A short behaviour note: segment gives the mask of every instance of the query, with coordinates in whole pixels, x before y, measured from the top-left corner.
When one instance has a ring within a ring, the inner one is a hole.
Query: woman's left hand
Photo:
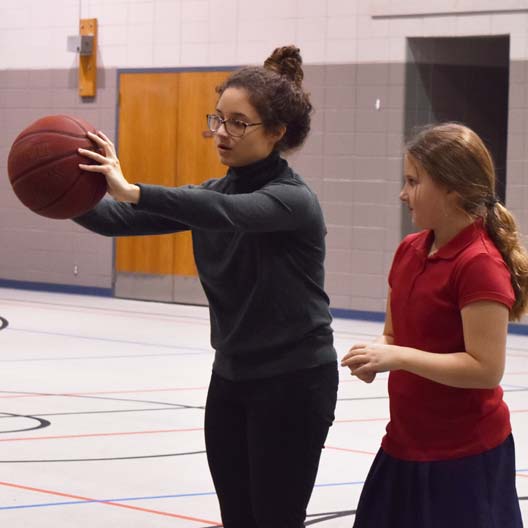
[[[87,133],[90,140],[94,142],[104,154],[85,149],[79,148],[78,152],[82,155],[93,160],[99,164],[79,164],[80,169],[90,172],[97,172],[104,175],[107,182],[108,192],[115,200],[136,203],[138,202],[140,190],[138,186],[129,183],[123,175],[114,145],[110,139],[103,133],[99,131],[98,134]]]
[[[398,353],[401,347],[382,343],[371,343],[367,344],[355,344],[341,360],[341,366],[347,366],[353,375],[360,375],[367,372],[384,372],[398,369]]]

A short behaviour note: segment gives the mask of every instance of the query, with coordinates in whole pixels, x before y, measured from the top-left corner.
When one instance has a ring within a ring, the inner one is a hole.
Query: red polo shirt
[[[509,269],[479,220],[466,228],[432,256],[427,256],[433,240],[433,231],[423,231],[406,237],[396,252],[389,277],[391,289],[391,310],[395,344],[437,353],[451,353],[465,350],[461,312],[464,306],[479,300],[492,300],[512,308],[514,298]],[[445,460],[481,453],[499,445],[511,431],[508,408],[504,402],[502,389],[467,389],[450,387],[404,371],[394,371],[389,374],[390,418],[382,444],[384,451],[397,458],[418,461]]]

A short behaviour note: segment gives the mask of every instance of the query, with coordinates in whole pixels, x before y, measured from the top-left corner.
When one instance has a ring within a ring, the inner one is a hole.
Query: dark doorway
[[[409,38],[407,50],[406,82],[405,133],[408,138],[417,127],[436,122],[457,121],[465,124],[477,132],[489,148],[494,158],[497,175],[497,193],[503,203],[505,199],[509,72],[509,35],[488,37],[419,38]],[[414,230],[405,211],[402,218],[402,230],[404,235]]]

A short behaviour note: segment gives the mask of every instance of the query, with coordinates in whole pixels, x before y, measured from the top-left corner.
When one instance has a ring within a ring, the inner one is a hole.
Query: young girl
[[[99,165],[80,165],[83,169],[105,174],[112,199],[104,200],[92,211],[75,220],[82,226],[108,236],[146,235],[191,230],[198,273],[209,302],[212,346],[216,351],[205,411],[205,437],[208,461],[219,500],[224,528],[302,528],[316,475],[321,451],[334,415],[337,390],[337,359],[333,344],[329,300],[324,291],[325,224],[317,197],[279,154],[302,145],[309,131],[312,106],[302,87],[303,72],[298,48],[288,47],[277,49],[262,67],[245,68],[235,73],[218,89],[219,97],[215,112],[206,117],[222,162],[229,167],[226,177],[206,181],[203,185],[174,188],[128,183],[121,171],[113,143],[102,133],[89,137],[101,147],[103,155],[86,150],[79,151]]]
[[[528,255],[521,245],[514,219],[495,196],[495,176],[491,156],[479,137],[464,125],[447,123],[423,129],[407,146],[404,167],[406,181],[399,197],[409,208],[414,224],[424,230],[407,236],[397,249],[390,273],[386,319],[383,336],[372,344],[357,344],[342,358],[342,364],[363,380],[371,383],[377,372],[389,371],[390,422],[364,486],[356,514],[355,528],[496,528],[520,528],[522,523],[515,485],[514,447],[508,410],[499,384],[504,370],[508,319],[520,319],[526,308],[528,287]]]

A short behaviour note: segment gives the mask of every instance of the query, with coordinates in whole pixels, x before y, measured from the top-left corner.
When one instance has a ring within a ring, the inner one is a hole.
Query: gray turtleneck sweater
[[[275,151],[267,158],[245,167],[230,169],[225,177],[207,181],[200,185],[172,188],[141,184],[140,202],[135,205],[104,199],[91,211],[75,219],[77,223],[97,233],[109,236],[124,236],[162,234],[186,230],[192,230],[194,255],[200,279],[209,302],[211,326],[211,343],[216,352],[213,369],[219,375],[233,381],[270,376],[336,361],[329,309],[329,300],[324,291],[325,224],[317,197]]]

